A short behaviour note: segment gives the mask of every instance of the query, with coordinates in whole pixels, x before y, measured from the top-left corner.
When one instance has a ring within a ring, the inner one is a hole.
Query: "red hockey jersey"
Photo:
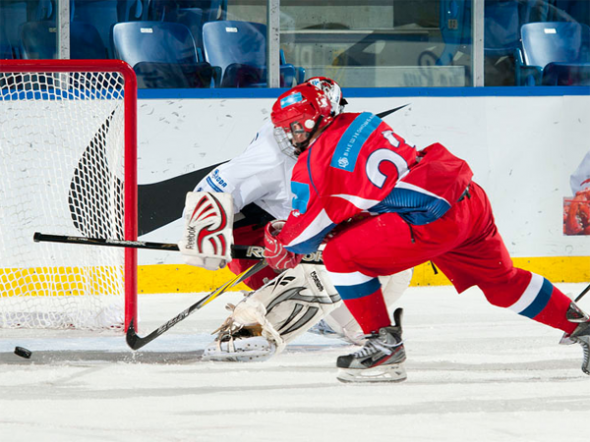
[[[293,208],[279,238],[288,249],[296,253],[310,253],[316,251],[327,233],[340,223],[364,211],[376,214],[387,212],[396,212],[411,224],[426,224],[440,218],[462,195],[471,180],[472,173],[467,164],[451,154],[439,143],[418,152],[378,117],[370,113],[345,113],[338,116],[298,159],[292,174],[291,189],[294,195]]]

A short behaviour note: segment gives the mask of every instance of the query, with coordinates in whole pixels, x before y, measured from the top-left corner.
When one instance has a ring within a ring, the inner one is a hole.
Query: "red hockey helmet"
[[[319,76],[317,77],[313,77],[307,80],[306,83],[310,83],[319,89],[325,92],[332,105],[332,111],[334,116],[339,114],[343,111],[344,107],[348,103],[342,96],[342,92],[340,87],[337,82],[330,78],[326,77]]]
[[[296,149],[296,154],[302,152],[307,146],[312,136],[333,121],[332,106],[326,94],[318,88],[308,83],[303,83],[282,94],[273,105],[271,117],[275,129],[275,135],[280,145],[284,141],[279,139],[283,135]]]

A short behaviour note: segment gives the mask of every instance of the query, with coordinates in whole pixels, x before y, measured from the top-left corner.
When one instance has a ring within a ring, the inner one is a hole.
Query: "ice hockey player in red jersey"
[[[345,382],[392,382],[405,380],[405,353],[401,328],[402,310],[395,310],[393,326],[384,305],[378,276],[395,273],[431,260],[451,281],[459,293],[472,286],[478,286],[491,304],[510,309],[522,315],[565,332],[562,342],[582,344],[584,351],[583,371],[589,375],[590,319],[568,297],[542,276],[515,267],[496,227],[490,203],[483,189],[471,179],[473,174],[468,164],[437,143],[418,151],[397,134],[383,121],[371,113],[346,113],[330,116],[328,100],[322,92],[307,85],[300,85],[281,95],[273,106],[271,117],[275,127],[282,128],[285,136],[301,153],[292,174],[293,208],[287,220],[270,222],[266,227],[265,254],[270,265],[276,268],[288,268],[298,264],[302,254],[313,252],[324,242],[323,258],[332,282],[352,314],[367,335],[367,342],[361,350],[337,359],[338,379]]]
[[[280,274],[271,268],[266,268],[244,282],[252,290],[236,305],[228,304],[231,314],[218,329],[217,338],[204,349],[203,359],[217,361],[261,361],[277,355],[290,342],[307,331],[344,339],[350,342],[362,343],[362,331],[343,303],[330,282],[323,266],[306,264]],[[185,215],[193,213],[196,201],[201,201],[201,192],[210,194],[205,200],[225,198],[233,203],[228,215],[235,213],[233,225],[226,225],[227,243],[263,246],[265,224],[270,220],[286,218],[290,214],[291,200],[290,182],[292,170],[296,162],[296,153],[290,143],[279,145],[274,136],[274,127],[270,120],[265,122],[244,152],[214,169],[196,185],[195,191],[188,195]],[[215,270],[225,262],[231,271],[238,274],[252,266],[256,261],[212,256],[188,245],[199,238],[209,238],[208,234],[195,234],[196,229],[208,229],[213,218],[209,216],[204,224],[198,219],[186,223],[182,241],[179,246],[186,263]],[[410,269],[395,275],[381,277],[385,301],[392,312],[395,303],[409,285],[412,273]],[[332,116],[339,114],[347,103],[338,84],[327,77],[312,77],[305,82],[326,93],[330,103]]]

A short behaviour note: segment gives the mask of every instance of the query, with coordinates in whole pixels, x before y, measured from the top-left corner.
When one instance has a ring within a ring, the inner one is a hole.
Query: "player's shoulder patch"
[[[291,181],[291,190],[294,196],[292,202],[292,208],[300,214],[304,214],[307,210],[308,205],[310,197],[310,188],[308,184]]]

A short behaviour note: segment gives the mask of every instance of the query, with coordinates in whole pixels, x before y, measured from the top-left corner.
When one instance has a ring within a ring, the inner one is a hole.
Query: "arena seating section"
[[[266,87],[266,24],[228,19],[228,0],[70,0],[70,50],[72,59],[119,58],[132,64],[142,88]],[[486,85],[585,85],[590,83],[589,51],[590,1],[556,0],[485,0],[485,71]],[[0,59],[56,58],[56,0],[1,0],[0,5]],[[440,39],[442,50],[436,61],[436,65],[451,65],[459,52],[469,53],[471,41],[471,2],[467,0],[440,0]],[[306,70],[288,63],[282,50],[280,56],[280,87],[289,87],[304,80]],[[565,50],[573,44],[579,44],[572,50]],[[548,29],[554,29],[555,33],[548,34]]]

